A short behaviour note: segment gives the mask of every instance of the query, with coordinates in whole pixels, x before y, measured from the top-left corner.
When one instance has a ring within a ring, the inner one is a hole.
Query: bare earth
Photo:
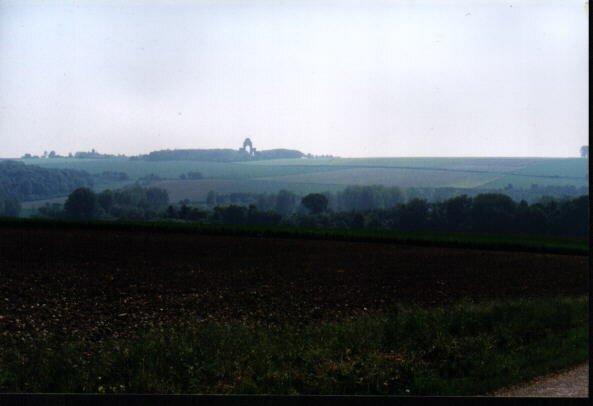
[[[180,318],[251,321],[261,323],[308,323],[323,320],[340,320],[360,313],[385,311],[397,303],[443,305],[464,299],[484,300],[563,295],[582,295],[587,293],[587,257],[536,253],[470,250],[393,244],[170,233],[72,229],[35,229],[0,227],[0,334],[32,336],[53,333],[74,334],[94,340],[130,336],[141,330],[171,323]]]
[[[503,397],[575,397],[584,398],[588,397],[588,385],[589,365],[586,363],[575,368],[559,373],[538,378],[526,384],[518,385],[502,389],[492,393],[492,396]]]

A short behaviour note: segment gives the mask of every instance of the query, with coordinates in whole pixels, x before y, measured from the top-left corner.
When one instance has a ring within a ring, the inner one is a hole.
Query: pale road
[[[509,397],[573,397],[584,398],[588,397],[589,373],[589,367],[587,362],[574,368],[557,373],[537,378],[527,383],[516,385],[498,390],[486,396]]]

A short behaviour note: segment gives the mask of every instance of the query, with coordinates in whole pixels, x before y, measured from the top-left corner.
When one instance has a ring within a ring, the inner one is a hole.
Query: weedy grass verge
[[[0,336],[0,391],[7,392],[176,393],[265,394],[432,395],[478,395],[582,362],[588,357],[587,297],[555,297],[547,298],[477,303],[467,301],[443,307],[396,306],[389,313],[360,315],[346,320],[297,326],[289,324],[270,326],[234,323],[202,322],[190,320],[163,328],[142,332],[132,339],[110,339],[100,342],[84,342],[76,337],[55,335],[25,339],[7,335]]]

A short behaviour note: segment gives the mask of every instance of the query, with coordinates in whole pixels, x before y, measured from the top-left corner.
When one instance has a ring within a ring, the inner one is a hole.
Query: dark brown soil
[[[221,320],[237,319],[270,323],[336,319],[358,312],[384,310],[396,302],[431,304],[449,303],[463,298],[482,299],[567,294],[585,294],[587,290],[587,257],[577,256],[406,246],[390,244],[177,234],[140,232],[31,229],[5,227],[0,229],[0,334],[39,334],[60,332],[84,336],[92,339],[126,335],[137,329],[188,317],[200,319],[215,318]]]

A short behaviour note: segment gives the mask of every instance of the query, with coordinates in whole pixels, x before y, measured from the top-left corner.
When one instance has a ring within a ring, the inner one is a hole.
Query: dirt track
[[[41,230],[2,228],[0,234],[0,333],[37,334],[49,331],[83,335],[92,339],[125,335],[138,328],[167,322],[182,317],[229,319],[246,319],[264,322],[303,321],[340,318],[356,312],[385,309],[397,302],[435,304],[452,302],[461,298],[477,299],[562,294],[585,294],[587,290],[587,257],[405,246],[389,244],[191,235],[186,234],[107,231]]]
[[[517,385],[494,392],[491,396],[506,397],[575,397],[584,398],[588,397],[589,371],[588,362],[575,368],[558,373],[538,378],[526,384]]]

